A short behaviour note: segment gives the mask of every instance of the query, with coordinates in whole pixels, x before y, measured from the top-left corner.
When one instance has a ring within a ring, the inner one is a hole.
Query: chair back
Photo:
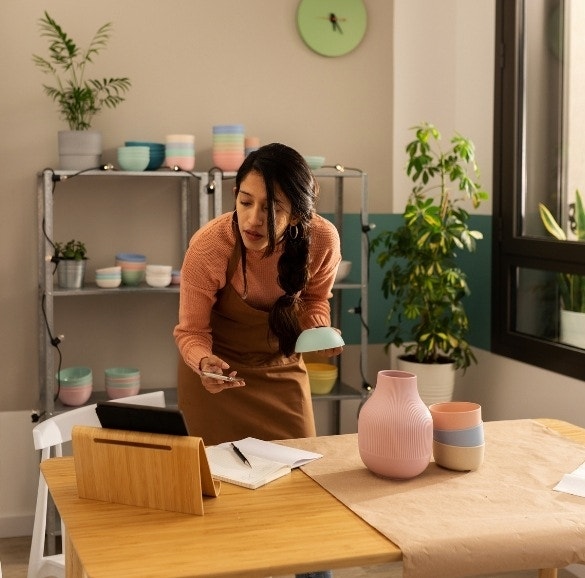
[[[72,440],[72,431],[74,426],[81,425],[101,427],[99,420],[95,411],[96,403],[63,412],[39,423],[33,429],[33,437],[34,447],[41,452],[40,461],[53,457],[62,457],[62,444]],[[27,578],[46,578],[50,577],[65,578],[65,572],[64,553],[45,555],[45,541],[47,525],[48,501],[48,489],[43,475],[39,471],[39,479],[32,539]],[[118,399],[115,401],[123,403],[132,403],[160,407],[165,407],[164,391],[157,391]],[[62,538],[65,530],[62,526]]]

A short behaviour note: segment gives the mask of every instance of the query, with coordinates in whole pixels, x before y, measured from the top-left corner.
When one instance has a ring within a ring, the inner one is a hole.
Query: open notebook
[[[216,479],[251,489],[255,489],[285,475],[290,473],[292,469],[299,467],[313,460],[321,458],[322,454],[292,448],[254,438],[247,438],[232,442],[247,459],[250,465],[243,462],[232,446],[231,442],[205,448],[212,475]]]

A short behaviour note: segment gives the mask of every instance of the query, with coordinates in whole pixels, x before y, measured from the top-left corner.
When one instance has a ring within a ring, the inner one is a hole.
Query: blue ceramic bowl
[[[442,444],[460,447],[473,447],[482,445],[484,442],[484,433],[483,422],[471,428],[456,430],[445,430],[433,429],[433,439]]]

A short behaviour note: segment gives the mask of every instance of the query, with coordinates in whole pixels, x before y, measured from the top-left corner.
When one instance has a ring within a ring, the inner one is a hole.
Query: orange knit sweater
[[[235,236],[232,229],[232,213],[226,213],[212,220],[194,234],[187,250],[181,271],[179,319],[174,331],[176,343],[185,362],[193,369],[198,370],[201,359],[210,355],[212,351],[212,336],[210,322],[211,311],[216,301],[216,294],[225,286],[228,263],[235,246]],[[331,222],[315,214],[311,222],[310,265],[310,278],[307,288],[302,292],[303,314],[300,323],[302,329],[330,324],[330,310],[329,301],[336,272],[341,257],[339,236],[336,228]],[[283,250],[278,247],[270,257],[264,258],[264,251],[246,251],[247,296],[245,301],[254,308],[267,311],[284,292],[277,283],[277,263]],[[231,283],[239,295],[243,295],[244,283],[242,269],[240,265],[234,274]]]

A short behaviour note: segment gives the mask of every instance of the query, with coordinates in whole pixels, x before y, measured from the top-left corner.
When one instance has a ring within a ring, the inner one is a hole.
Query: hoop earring
[[[236,224],[238,223],[237,212],[237,210],[234,210],[232,213],[232,222]]]
[[[295,226],[289,226],[288,232],[291,239],[293,240],[297,239],[297,238],[299,234],[299,230],[297,225],[293,225]],[[293,233],[293,228],[294,230],[294,236]]]

